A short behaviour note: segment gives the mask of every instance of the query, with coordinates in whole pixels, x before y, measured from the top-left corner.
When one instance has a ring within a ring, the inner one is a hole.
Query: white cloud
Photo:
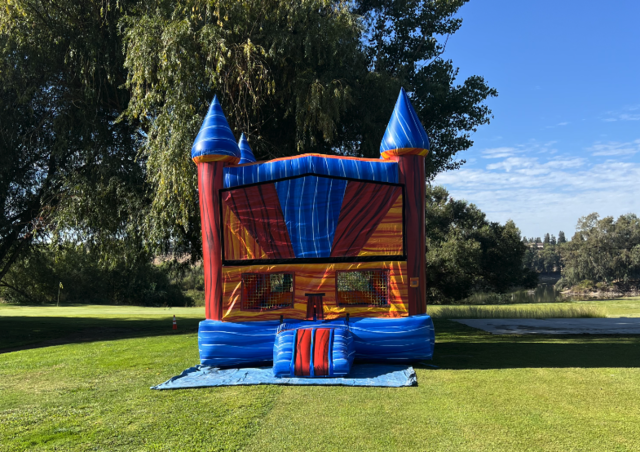
[[[440,174],[436,179],[438,183],[449,184],[467,190],[481,189],[516,190],[527,188],[542,188],[549,187],[556,191],[618,189],[632,186],[640,189],[640,164],[610,161],[595,165],[580,171],[567,171],[576,168],[579,162],[573,162],[569,160],[559,160],[545,164],[536,163],[536,159],[520,159],[528,161],[515,161],[507,159],[512,161],[489,165],[486,170],[480,169],[464,169]]]
[[[626,121],[636,121],[640,120],[640,114],[622,114],[620,115],[619,116],[619,120]]]
[[[511,172],[513,170],[518,170],[520,171],[535,167],[538,160],[534,158],[516,157],[509,157],[502,161],[494,164],[487,165],[487,169],[490,170],[502,169],[507,172]]]
[[[582,158],[575,158],[559,159],[559,158],[550,161],[543,165],[549,168],[564,169],[575,168],[582,167],[586,162],[586,160]]]
[[[588,149],[593,156],[620,156],[633,155],[640,151],[640,139],[632,142],[627,142],[623,143],[617,142],[597,143]]]
[[[482,151],[482,157],[487,159],[502,158],[509,157],[519,152],[516,148],[512,147],[500,147],[496,148],[492,148]]]
[[[547,129],[553,128],[561,126],[565,126],[571,123],[566,121],[565,122],[561,122],[551,126],[546,126]]]
[[[529,157],[507,155],[499,161],[488,163],[485,168],[466,168],[441,174],[433,182],[445,186],[454,198],[467,200],[474,203],[485,212],[490,220],[504,222],[512,218],[525,236],[539,236],[547,232],[556,234],[561,229],[570,237],[579,218],[592,212],[597,212],[602,216],[617,216],[631,212],[640,213],[640,164],[635,162],[610,160],[591,165],[587,159],[575,157],[558,157],[550,159],[542,159],[543,153],[526,151]],[[640,139],[629,143],[596,143],[588,150],[599,155],[630,155],[628,150],[632,148],[634,153],[640,150]]]
[[[635,105],[633,106],[629,106],[624,108],[620,111],[609,111],[605,113],[608,116],[602,119],[602,120],[606,122],[627,121],[640,121],[640,114],[636,113],[628,113],[631,112],[635,112],[640,109],[640,105]]]
[[[541,144],[532,139],[529,143],[516,146],[491,148],[485,149],[481,152],[482,157],[486,159],[490,159],[509,158],[517,155],[526,153],[527,155],[547,153],[553,154],[557,152],[557,150],[551,147],[558,142],[554,141],[551,141]]]
[[[577,168],[584,165],[586,159],[578,158],[573,158],[565,159],[557,158],[549,161],[543,164],[539,163],[537,158],[528,158],[510,157],[500,162],[487,165],[486,170],[497,170],[502,169],[507,172],[513,171],[522,174],[534,175],[547,174],[556,169],[560,169]]]

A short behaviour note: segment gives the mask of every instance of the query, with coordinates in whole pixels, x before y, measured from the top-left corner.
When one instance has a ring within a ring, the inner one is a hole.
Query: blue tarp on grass
[[[388,387],[401,387],[417,385],[417,379],[413,367],[402,365],[380,364],[354,364],[348,377],[336,378],[278,378],[274,376],[272,367],[229,369],[223,369],[198,365],[189,369],[165,382],[151,388],[159,390],[178,389],[224,386],[275,384],[280,385],[314,385]]]

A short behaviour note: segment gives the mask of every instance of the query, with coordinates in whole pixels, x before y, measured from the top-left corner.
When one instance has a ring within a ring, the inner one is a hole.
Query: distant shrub
[[[534,289],[520,289],[507,293],[483,292],[474,292],[469,297],[449,303],[431,303],[434,304],[471,305],[495,305],[518,304],[543,303],[555,303],[564,301],[564,298],[557,288],[549,284],[540,284]]]
[[[581,293],[590,292],[594,291],[596,287],[594,281],[586,279],[587,280],[583,280],[578,284],[574,286],[570,289],[574,292]]]
[[[450,304],[469,305],[489,305],[508,304],[512,302],[513,298],[512,294],[502,294],[490,292],[491,293],[481,292],[477,292],[472,294],[468,297],[464,299],[456,301]]]
[[[178,287],[182,291],[184,295],[192,300],[194,306],[200,307],[204,306],[204,271],[202,262],[192,263],[189,260],[169,259],[160,264],[160,268],[168,275],[170,282]]]
[[[185,296],[189,297],[193,302],[193,306],[198,307],[204,307],[205,305],[205,300],[204,291],[194,290],[188,290],[184,291]]]
[[[567,279],[563,277],[561,277],[556,283],[554,287],[556,288],[554,289],[561,291],[567,289],[571,287],[570,281]]]
[[[194,264],[187,262],[178,265],[175,261],[171,261],[164,264],[162,268],[166,270],[170,277],[172,282],[176,284],[184,291],[204,291],[204,270],[201,262]]]
[[[93,253],[85,246],[67,245],[54,247],[45,245],[41,245],[34,248],[21,260],[13,266],[0,285],[0,295],[5,301],[20,303],[55,303],[57,299],[59,283],[65,287],[60,292],[60,301],[67,303],[124,304],[150,306],[186,306],[193,305],[193,299],[184,296],[178,285],[172,283],[166,269],[152,264],[151,260],[143,254],[130,254],[124,250],[110,258]]]

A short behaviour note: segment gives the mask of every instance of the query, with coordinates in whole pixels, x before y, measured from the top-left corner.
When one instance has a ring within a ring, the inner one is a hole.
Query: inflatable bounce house
[[[432,358],[435,331],[426,310],[425,263],[425,161],[430,141],[406,94],[402,89],[381,145],[381,159],[309,154],[257,162],[243,133],[237,144],[217,98],[213,100],[190,154],[197,165],[205,279],[206,320],[200,323],[198,339],[202,365],[213,367],[245,367],[273,363],[274,376],[337,377],[348,375],[354,360],[391,363],[402,363]]]

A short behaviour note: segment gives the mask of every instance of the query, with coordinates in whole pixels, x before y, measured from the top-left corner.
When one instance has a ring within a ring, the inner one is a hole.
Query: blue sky
[[[616,216],[632,212],[640,215],[640,0],[618,0],[607,2],[587,0],[537,1],[493,0],[472,0],[458,11],[463,21],[462,28],[449,39],[444,57],[460,68],[459,81],[473,74],[484,76],[488,83],[499,91],[499,97],[487,102],[495,115],[490,125],[482,126],[473,136],[475,143],[472,149],[457,155],[468,162],[460,170],[441,174],[434,183],[444,185],[454,197],[471,201],[487,214],[489,220],[503,222],[512,218],[525,236],[541,236],[546,232],[556,234],[562,229],[569,239],[573,234],[579,217],[596,211],[602,216]]]

